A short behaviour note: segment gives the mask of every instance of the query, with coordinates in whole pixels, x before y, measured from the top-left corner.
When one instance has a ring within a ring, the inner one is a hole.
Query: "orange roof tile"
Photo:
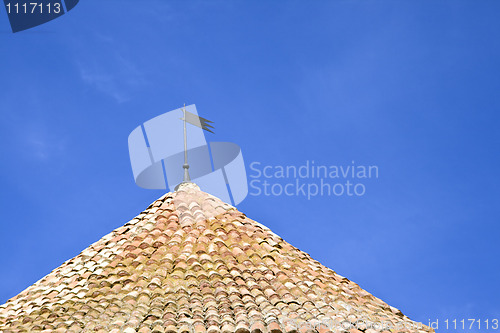
[[[387,330],[391,327],[394,331],[433,332],[430,328],[413,322],[399,311],[363,290],[355,283],[337,274],[286,242],[266,227],[248,218],[233,207],[202,191],[194,184],[182,184],[178,191],[164,195],[131,221],[102,238],[0,307],[0,332],[205,332],[269,333],[317,331],[321,333],[330,331],[371,332]]]

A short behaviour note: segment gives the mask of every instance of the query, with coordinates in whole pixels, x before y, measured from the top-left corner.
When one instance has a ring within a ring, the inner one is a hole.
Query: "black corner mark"
[[[5,9],[6,9],[10,24],[13,32],[17,32],[32,28],[45,23],[63,15],[65,13],[64,4],[67,11],[73,9],[80,0],[4,0]]]

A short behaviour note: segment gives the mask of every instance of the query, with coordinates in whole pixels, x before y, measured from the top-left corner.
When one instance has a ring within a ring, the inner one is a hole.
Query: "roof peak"
[[[192,182],[183,182],[179,184],[174,188],[174,190],[175,192],[183,190],[194,190],[201,191],[200,187],[196,184]]]

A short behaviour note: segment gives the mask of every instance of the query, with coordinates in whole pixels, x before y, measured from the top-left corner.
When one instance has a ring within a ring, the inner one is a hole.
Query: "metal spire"
[[[187,158],[187,140],[186,121],[187,117],[186,116],[186,110],[185,105],[184,103],[183,111],[184,131],[184,166],[183,164],[184,172],[184,176],[183,181],[184,183],[188,182],[192,182],[191,181],[188,169],[189,169],[189,166]]]
[[[183,182],[181,183],[191,183],[191,179],[189,173],[189,166],[187,156],[187,134],[186,123],[189,123],[202,129],[208,131],[212,133],[213,126],[211,125],[212,121],[209,120],[192,113],[186,110],[185,103],[182,109],[183,113],[183,118],[180,119],[184,121],[183,127],[184,125],[184,162],[183,167],[184,171]]]

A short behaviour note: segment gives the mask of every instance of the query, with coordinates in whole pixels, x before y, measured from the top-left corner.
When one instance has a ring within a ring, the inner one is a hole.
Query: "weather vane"
[[[195,104],[182,106],[174,110],[166,112],[146,121],[131,132],[128,138],[128,142],[131,166],[135,182],[140,187],[147,189],[169,189],[176,192],[181,184],[194,182],[205,191],[225,201],[236,205],[245,199],[248,193],[248,185],[244,161],[241,149],[237,144],[230,142],[207,142],[205,131],[214,133],[212,122],[199,116]],[[196,126],[188,128],[187,123]],[[189,142],[187,137],[189,129]],[[180,140],[183,135],[184,141]]]
[[[194,114],[186,110],[185,103],[183,109],[183,118],[179,118],[184,121],[184,166],[183,164],[184,172],[183,183],[191,182],[190,176],[188,171],[189,167],[187,153],[187,135],[186,122],[198,127],[209,132],[214,133],[211,129],[215,128],[209,123],[213,123],[213,122],[204,118]]]

